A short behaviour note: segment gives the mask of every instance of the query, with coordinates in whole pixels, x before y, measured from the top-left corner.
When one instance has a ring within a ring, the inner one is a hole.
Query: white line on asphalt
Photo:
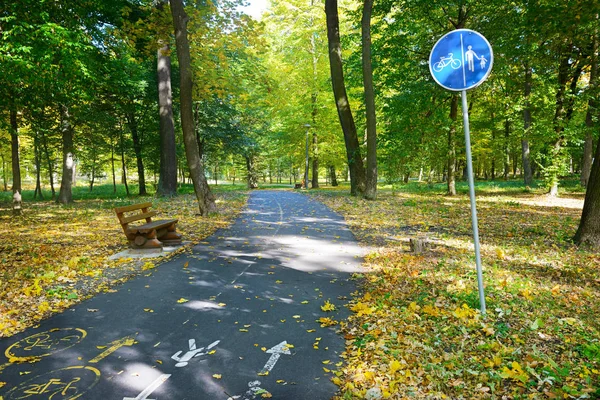
[[[264,374],[272,370],[282,354],[290,355],[291,353],[289,350],[287,342],[283,341],[265,352],[272,354],[271,356],[259,374]]]
[[[123,400],[153,400],[151,399],[147,399],[147,395],[148,396],[168,379],[172,375],[168,374],[164,374],[160,376],[154,381],[145,389],[137,396],[135,398],[125,397],[124,396]]]

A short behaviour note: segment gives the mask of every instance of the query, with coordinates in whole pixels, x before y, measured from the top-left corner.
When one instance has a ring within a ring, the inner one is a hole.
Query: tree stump
[[[410,248],[413,253],[418,254],[422,253],[428,250],[431,246],[431,241],[426,237],[418,237],[414,238],[410,238]]]

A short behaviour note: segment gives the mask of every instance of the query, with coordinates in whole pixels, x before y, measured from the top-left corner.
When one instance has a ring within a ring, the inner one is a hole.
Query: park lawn
[[[3,196],[4,200],[0,202],[0,253],[0,337],[7,337],[34,325],[54,312],[58,312],[98,292],[103,291],[137,273],[152,268],[166,258],[143,261],[126,259],[111,262],[108,257],[127,248],[127,241],[114,211],[114,207],[148,201],[153,201],[153,209],[159,212],[158,218],[179,218],[178,231],[182,233],[184,241],[198,242],[232,222],[247,201],[247,191],[233,191],[218,187],[216,191],[219,213],[208,217],[199,217],[196,198],[191,194],[182,194],[173,198],[162,199],[148,197],[118,198],[109,190],[99,187],[92,194],[77,188],[74,194],[76,201],[70,206],[60,206],[51,201],[33,201],[31,192],[25,191],[24,216],[12,217],[10,196]],[[190,246],[184,246],[179,252]]]
[[[380,191],[378,201],[368,201],[348,196],[347,189],[311,191],[313,196],[344,215],[356,237],[365,245],[373,246],[366,258],[366,272],[359,277],[363,288],[348,305],[353,313],[342,325],[346,341],[345,364],[331,377],[341,390],[337,399],[366,398],[368,389],[377,398],[404,399],[420,398],[435,399],[531,399],[600,398],[600,338],[598,319],[600,312],[600,255],[577,249],[570,241],[577,227],[581,212],[582,194],[572,194],[553,201],[541,195],[511,188],[488,186],[478,192],[478,210],[488,314],[484,317],[480,313],[472,239],[469,200],[464,188],[459,196],[447,197],[438,191],[412,185],[411,190]],[[424,235],[434,243],[430,249],[420,254],[411,253],[407,239]]]

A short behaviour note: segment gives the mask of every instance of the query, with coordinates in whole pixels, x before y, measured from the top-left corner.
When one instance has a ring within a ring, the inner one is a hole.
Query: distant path
[[[188,252],[120,286],[112,293],[101,294],[43,322],[40,326],[0,341],[0,382],[7,382],[0,390],[0,400],[26,399],[177,400],[260,399],[265,390],[278,400],[329,400],[337,389],[323,368],[334,369],[344,348],[344,339],[331,328],[322,328],[316,320],[327,315],[338,321],[348,313],[342,306],[355,288],[349,276],[360,268],[362,252],[342,218],[323,205],[299,193],[280,191],[256,191],[251,194],[247,209],[230,228],[220,231]],[[326,313],[320,308],[327,299],[337,306],[336,311]],[[40,361],[9,364],[7,357],[29,357],[20,361]]]

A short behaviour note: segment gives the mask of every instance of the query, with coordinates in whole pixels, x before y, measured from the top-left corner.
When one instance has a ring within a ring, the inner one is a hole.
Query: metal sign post
[[[466,91],[480,85],[490,74],[493,63],[493,54],[491,46],[487,40],[480,33],[466,29],[459,29],[450,32],[439,39],[432,49],[429,60],[430,71],[435,81],[441,86],[449,90],[461,92],[467,163],[473,234],[480,305],[481,314],[486,314],[486,309],[480,248],[475,195],[472,162],[467,96]]]

